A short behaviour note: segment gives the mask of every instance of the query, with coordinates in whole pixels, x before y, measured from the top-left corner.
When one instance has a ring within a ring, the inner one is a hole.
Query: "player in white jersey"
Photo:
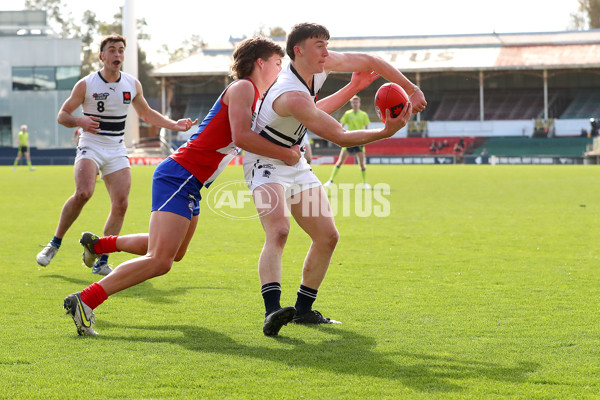
[[[423,93],[392,65],[378,57],[363,53],[339,53],[327,50],[329,31],[319,24],[303,23],[293,27],[287,39],[286,51],[291,60],[290,66],[280,73],[277,80],[267,93],[258,114],[255,129],[260,135],[282,146],[290,146],[301,141],[307,129],[319,136],[344,147],[361,145],[391,136],[408,123],[411,112],[421,112],[427,104]],[[291,321],[276,317],[281,313],[288,315],[290,307],[280,308],[281,284],[281,258],[290,228],[287,205],[299,226],[311,237],[312,243],[304,261],[302,279],[295,306],[296,315],[291,319],[294,323],[312,324],[335,323],[331,319],[323,317],[318,311],[311,309],[319,288],[324,278],[339,237],[334,221],[328,199],[319,181],[303,158],[295,166],[287,166],[276,160],[247,154],[244,160],[244,170],[266,236],[264,246],[259,259],[259,273],[266,314],[265,325],[284,324]],[[328,115],[344,105],[355,93],[349,93],[348,97],[334,96],[318,101],[318,93],[330,71],[351,72],[373,70],[386,79],[402,86],[411,96],[411,101],[398,117],[392,119],[387,110],[385,128],[378,130],[365,130],[345,131],[338,121]],[[267,326],[271,330],[278,330],[279,326]]]
[[[93,194],[97,175],[100,170],[111,201],[111,210],[104,227],[104,236],[116,235],[120,232],[128,205],[128,199],[131,183],[130,165],[123,139],[126,117],[131,103],[141,119],[151,124],[168,129],[186,131],[196,122],[188,118],[174,121],[151,109],[143,95],[142,86],[138,80],[120,70],[124,60],[126,40],[123,36],[114,34],[105,37],[101,42],[99,57],[103,64],[102,69],[78,81],[74,87],[70,96],[61,107],[57,119],[60,124],[70,128],[79,127],[83,129],[79,142],[74,166],[75,192],[63,205],[59,221],[53,238],[36,257],[38,264],[46,267],[58,251],[64,236]],[[107,265],[107,255],[102,255],[92,269],[93,273],[105,275],[111,272],[111,268]],[[83,110],[83,116],[72,115],[81,106]]]

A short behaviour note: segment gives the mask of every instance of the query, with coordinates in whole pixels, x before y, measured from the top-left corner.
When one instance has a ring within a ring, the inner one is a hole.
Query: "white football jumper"
[[[129,108],[131,103],[137,94],[135,81],[134,77],[126,73],[122,72],[120,78],[115,82],[108,82],[101,76],[100,72],[95,72],[84,78],[86,83],[86,93],[82,106],[83,114],[87,116],[95,116],[100,117],[100,133],[83,132],[81,139],[85,145],[86,140],[91,140],[95,143],[109,145],[120,144],[124,146],[123,141],[123,136],[125,132],[125,123]]]
[[[274,84],[268,89],[261,103],[253,130],[266,139],[280,146],[289,147],[298,144],[303,148],[303,141],[307,128],[292,116],[284,117],[277,114],[273,108],[273,103],[278,97],[287,92],[296,91],[307,93],[316,102],[319,92],[327,77],[326,71],[313,75],[313,84],[311,89],[290,63],[287,67],[280,72]],[[244,159],[244,169],[246,180],[251,191],[260,186],[267,183],[280,183],[286,191],[286,198],[299,192],[321,184],[304,157],[300,159],[298,163],[292,166],[287,166],[283,161],[246,152]]]
[[[84,78],[86,85],[86,92],[82,106],[83,114],[87,116],[93,116],[100,117],[100,133],[92,133],[84,130],[80,137],[75,164],[82,159],[92,159],[104,176],[111,173],[130,166],[123,138],[126,120],[130,105],[137,94],[135,77],[121,71],[120,78],[115,82],[108,82],[101,76],[100,72],[95,72]]]

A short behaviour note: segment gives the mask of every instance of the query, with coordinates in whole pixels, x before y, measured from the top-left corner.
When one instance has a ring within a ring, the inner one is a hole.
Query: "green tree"
[[[161,89],[155,79],[149,76],[149,74],[154,67],[147,60],[146,54],[139,45],[139,41],[150,40],[150,35],[145,32],[147,25],[146,19],[136,19],[136,23],[138,46],[138,77],[143,88],[145,97],[149,98],[154,97],[158,97]],[[123,18],[122,7],[120,11],[113,16],[113,21],[109,23],[101,22],[98,26],[97,30],[101,37],[115,33],[122,34],[123,30]],[[99,51],[99,47],[95,53],[95,58],[98,59]]]
[[[84,12],[83,21],[83,26],[81,30],[82,50],[82,56],[81,77],[85,76],[95,70],[98,70],[100,66],[100,61],[98,57],[98,50],[94,48],[94,41],[98,35],[98,27],[100,24],[94,12],[88,10]]]
[[[595,29],[600,28],[600,0],[578,0],[579,6],[577,12],[571,14],[571,22],[569,27],[576,30]]]
[[[274,38],[277,37],[285,38],[286,36],[286,32],[283,28],[279,27],[271,27],[270,30],[269,36]]]
[[[286,31],[282,28],[278,26],[274,27],[268,28],[268,34],[266,33],[267,29],[264,25],[260,25],[257,30],[252,34],[255,35],[260,35],[272,37],[285,37],[286,35]]]
[[[170,48],[167,44],[163,44],[158,52],[167,56],[170,63],[177,61],[190,56],[191,55],[206,47],[206,44],[199,35],[192,35],[191,38],[187,39],[182,42],[182,46],[177,48]]]
[[[31,9],[45,10],[48,17],[48,23],[61,37],[68,38],[80,37],[82,41],[82,56],[81,77],[101,68],[99,57],[99,42],[103,36],[114,33],[122,34],[122,8],[113,17],[111,22],[100,21],[94,12],[89,10],[85,11],[82,20],[82,25],[77,25],[70,13],[65,14],[66,7],[61,0],[26,0],[25,7]],[[149,77],[149,73],[154,67],[147,61],[145,52],[138,45],[138,77],[144,88],[145,97],[158,97],[160,89],[154,78]],[[147,26],[146,20],[142,18],[137,20],[138,41],[150,40],[150,36],[144,31]]]
[[[25,8],[32,10],[45,10],[47,14],[49,26],[62,37],[70,38],[75,37],[79,34],[79,28],[75,23],[71,13],[65,13],[66,7],[62,2],[62,0],[25,0]]]

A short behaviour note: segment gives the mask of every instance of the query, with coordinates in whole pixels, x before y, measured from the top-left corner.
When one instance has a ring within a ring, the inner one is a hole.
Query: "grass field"
[[[600,168],[593,166],[371,166],[368,173],[370,183],[389,183],[389,217],[338,215],[336,222],[342,237],[314,308],[344,323],[320,327],[286,326],[275,339],[262,335],[263,307],[256,267],[264,235],[257,219],[230,220],[203,207],[198,230],[186,257],[167,274],[116,294],[96,309],[98,337],[78,337],[72,321],[62,310],[63,298],[99,279],[80,263],[79,234],[86,229],[100,233],[108,211],[107,193],[100,181],[96,193],[65,238],[60,252],[47,269],[36,265],[35,254],[52,236],[62,204],[73,191],[72,167],[38,167],[38,171],[0,169],[0,292],[0,399],[66,399],[71,398],[142,399],[476,399],[487,398],[566,399],[600,398],[600,288],[598,230],[600,218]],[[123,234],[148,231],[152,167],[134,167],[132,192]],[[292,306],[300,280],[301,264],[310,242],[294,223],[284,257],[282,304]],[[360,175],[357,166],[345,166],[338,176],[338,182],[357,183]],[[216,183],[242,180],[241,167],[229,167]],[[331,166],[315,167],[322,180],[329,176]],[[120,253],[110,256],[115,265],[132,256]]]

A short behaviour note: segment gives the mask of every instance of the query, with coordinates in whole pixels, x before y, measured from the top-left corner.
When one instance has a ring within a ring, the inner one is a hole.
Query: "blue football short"
[[[199,204],[201,199],[200,192],[202,185],[191,173],[171,158],[167,158],[160,163],[153,174],[152,195],[152,211],[168,211],[185,217],[191,220],[193,216],[198,216],[200,211]]]

